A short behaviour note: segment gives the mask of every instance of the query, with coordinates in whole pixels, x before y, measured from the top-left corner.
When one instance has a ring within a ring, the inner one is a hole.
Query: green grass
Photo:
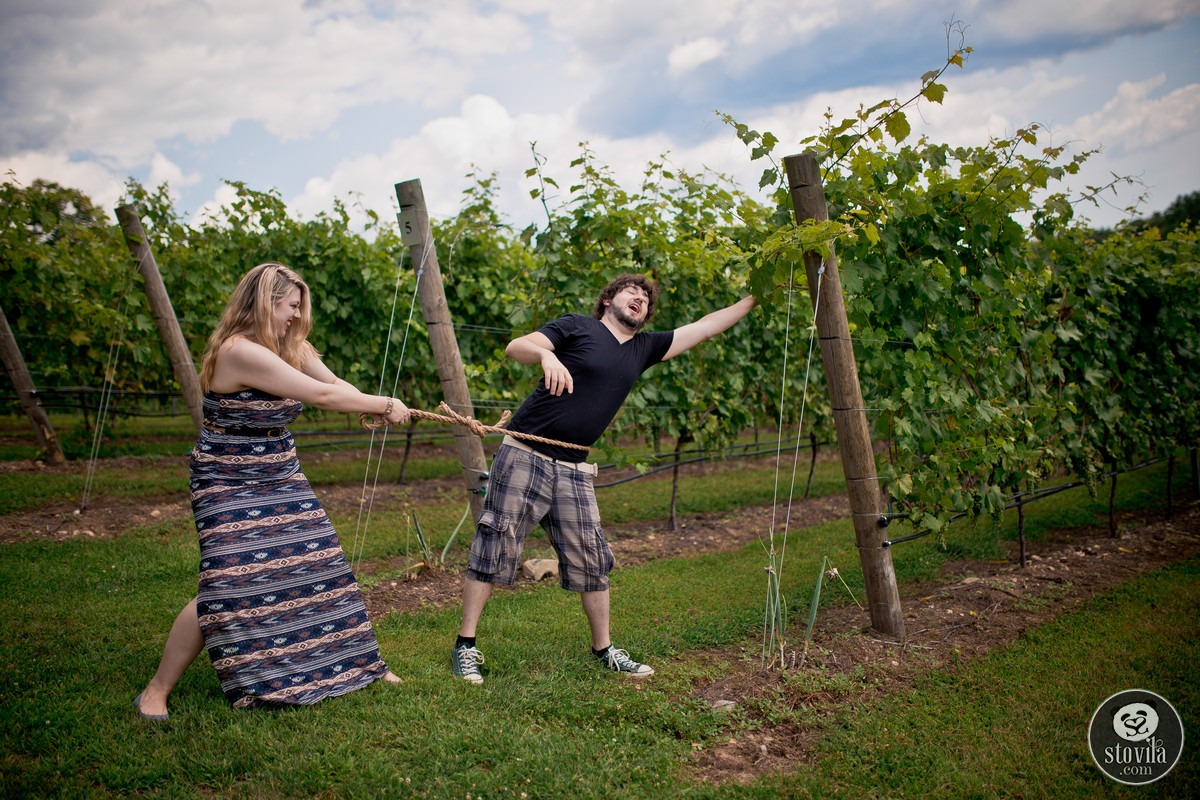
[[[178,461],[165,460],[159,457],[147,457],[140,465],[118,471],[102,467],[97,469],[92,480],[92,495],[128,499],[132,502],[168,495],[186,496],[188,489],[186,466],[180,467]],[[44,471],[35,473],[23,472],[0,472],[0,514],[11,514],[34,509],[47,503],[68,500],[81,501],[87,475],[82,468],[77,472]]]
[[[185,455],[195,442],[195,430],[185,408],[180,403],[174,416],[142,417],[130,418],[112,414],[106,416],[99,451],[100,457],[130,456]],[[89,458],[95,445],[95,414],[89,413],[86,421],[81,413],[50,413],[50,423],[68,460],[85,460]],[[10,444],[0,445],[0,461],[39,458],[41,454],[35,445],[29,422],[23,414],[0,416],[0,434],[19,440]]]
[[[703,514],[736,509],[749,505],[770,504],[775,497],[785,498],[788,490],[787,482],[790,478],[790,465],[785,467],[779,478],[781,485],[777,492],[775,486],[775,467],[767,460],[744,461],[730,460],[723,462],[715,462],[686,475],[681,486],[677,510],[679,514]],[[670,471],[660,473],[657,480],[637,480],[597,490],[597,495],[606,523],[615,524],[640,519],[665,517],[669,511],[671,487]],[[845,483],[840,464],[832,461],[819,462],[815,470],[811,491],[813,497],[825,496],[844,492]],[[796,492],[797,499],[802,495],[804,486],[802,481]]]
[[[186,496],[188,489],[187,465],[180,461],[185,452],[172,459],[161,452],[142,456],[135,467],[125,463],[116,467],[105,460],[98,461],[92,479],[92,496],[144,500],[171,495]],[[11,514],[30,510],[50,502],[81,498],[87,477],[87,463],[75,462],[71,471],[48,470],[31,475],[27,472],[0,472],[0,514]],[[345,459],[323,459],[319,453],[300,453],[306,476],[315,487],[346,484],[362,486],[366,477],[374,481],[374,473],[367,477],[365,457],[367,448],[362,449],[363,458]],[[460,468],[453,458],[411,459],[406,472],[407,481],[447,477],[459,474]],[[383,466],[390,472],[380,475],[381,486],[395,480],[399,462],[398,453],[389,448]]]
[[[197,550],[190,523],[184,520],[134,530],[114,539],[9,545],[0,549],[0,794],[6,797],[311,797],[680,797],[1189,797],[1200,787],[1200,769],[1190,747],[1173,773],[1150,789],[1124,789],[1102,777],[1087,754],[1086,723],[1097,704],[1114,691],[1141,685],[1170,698],[1188,725],[1200,712],[1194,665],[1200,655],[1200,564],[1195,561],[1140,578],[962,669],[931,671],[910,689],[881,693],[878,676],[797,671],[787,682],[842,700],[835,714],[773,705],[770,695],[752,702],[769,720],[811,728],[814,752],[794,773],[716,787],[696,780],[688,767],[693,753],[762,723],[745,714],[718,716],[693,696],[697,682],[712,682],[757,656],[765,588],[763,547],[755,543],[736,553],[657,561],[614,573],[614,638],[660,672],[640,686],[601,672],[587,653],[586,628],[577,598],[551,585],[497,592],[481,623],[480,640],[488,656],[486,684],[473,688],[451,677],[446,659],[459,620],[456,607],[393,614],[375,622],[385,657],[406,682],[379,686],[303,710],[238,712],[228,707],[205,656],[187,672],[172,698],[170,723],[151,726],[135,718],[129,702],[153,672],[171,619],[195,590]],[[806,614],[815,571],[828,555],[861,599],[862,585],[850,523],[835,522],[791,533],[782,581],[793,623]],[[943,546],[932,537],[896,546],[894,554],[902,580],[930,579],[947,558],[996,556],[1014,533],[1007,514],[1001,526],[953,526]],[[715,510],[758,501],[771,476],[740,468],[688,480],[683,491]],[[1092,523],[1108,502],[1078,489],[1030,506],[1030,536],[1046,536],[1052,525]],[[639,481],[601,492],[602,510],[618,506],[627,514],[665,513],[665,485]],[[367,558],[380,558],[413,544],[404,507],[376,514]],[[1123,478],[1117,505],[1138,508],[1161,502],[1164,467]],[[435,530],[437,548],[462,516],[461,496],[419,507],[422,528]],[[822,602],[846,602],[842,587],[827,585]],[[354,521],[335,520],[346,541]],[[724,648],[725,658],[711,658],[709,648]]]

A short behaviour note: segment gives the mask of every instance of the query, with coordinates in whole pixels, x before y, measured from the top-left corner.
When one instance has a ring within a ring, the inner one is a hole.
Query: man
[[[557,554],[562,588],[579,593],[590,629],[593,653],[607,668],[638,679],[653,674],[652,667],[633,661],[626,651],[612,647],[609,628],[609,577],[615,559],[603,535],[593,484],[597,466],[585,462],[590,446],[599,439],[619,410],[639,376],[651,366],[674,357],[733,326],[756,306],[753,296],[669,332],[642,332],[656,307],[657,287],[641,275],[620,275],[599,295],[592,318],[571,313],[509,343],[505,353],[524,365],[540,364],[545,377],[509,421],[508,429],[575,445],[564,447],[506,437],[494,458],[464,584],[462,625],[451,658],[454,674],[475,685],[484,682],[479,667],[485,659],[476,645],[476,627],[494,584],[513,585],[525,537],[535,524],[543,525]]]

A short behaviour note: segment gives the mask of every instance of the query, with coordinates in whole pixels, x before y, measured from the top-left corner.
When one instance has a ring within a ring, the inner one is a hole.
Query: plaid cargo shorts
[[[594,492],[592,474],[508,445],[502,445],[493,460],[484,506],[471,548],[467,576],[477,581],[506,585],[513,585],[525,539],[535,524],[540,524],[547,533],[558,558],[560,581],[563,588],[575,592],[605,591],[609,588],[609,575],[614,565],[614,556],[604,536]]]

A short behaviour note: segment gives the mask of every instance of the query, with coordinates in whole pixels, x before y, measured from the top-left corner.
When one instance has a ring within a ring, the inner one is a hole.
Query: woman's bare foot
[[[397,683],[401,683],[402,679],[390,671],[384,674],[382,679],[387,682],[395,684]]]

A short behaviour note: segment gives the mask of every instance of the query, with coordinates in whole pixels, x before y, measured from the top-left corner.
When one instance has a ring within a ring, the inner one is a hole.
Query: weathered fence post
[[[442,386],[445,401],[456,413],[474,417],[466,376],[448,308],[420,180],[414,179],[395,184],[395,193],[399,203],[402,243],[409,247],[412,264],[418,280],[417,291]],[[465,427],[455,425],[452,429],[467,491],[473,520],[478,520],[483,508],[483,490],[487,477],[487,466],[481,440]]]
[[[805,255],[805,265],[812,302],[817,310],[816,323],[834,418],[841,460],[846,481],[857,545],[864,577],[872,627],[885,635],[903,639],[905,632],[904,621],[890,549],[886,546],[886,530],[880,508],[880,496],[869,424],[865,413],[835,254],[824,260],[816,252]],[[818,165],[813,154],[785,156],[784,164],[796,219],[826,221],[828,216]]]
[[[35,387],[18,345],[2,308],[0,308],[0,354],[23,408],[33,428],[38,445],[44,453],[47,462],[53,465],[61,465],[65,463],[65,458],[47,414],[38,401]]]
[[[201,394],[198,376],[189,349],[180,329],[170,300],[135,206],[131,205],[122,205],[115,210],[131,253],[138,263],[139,272],[143,275],[145,288],[158,329],[167,351],[170,362],[197,431],[201,428],[203,419]]]

